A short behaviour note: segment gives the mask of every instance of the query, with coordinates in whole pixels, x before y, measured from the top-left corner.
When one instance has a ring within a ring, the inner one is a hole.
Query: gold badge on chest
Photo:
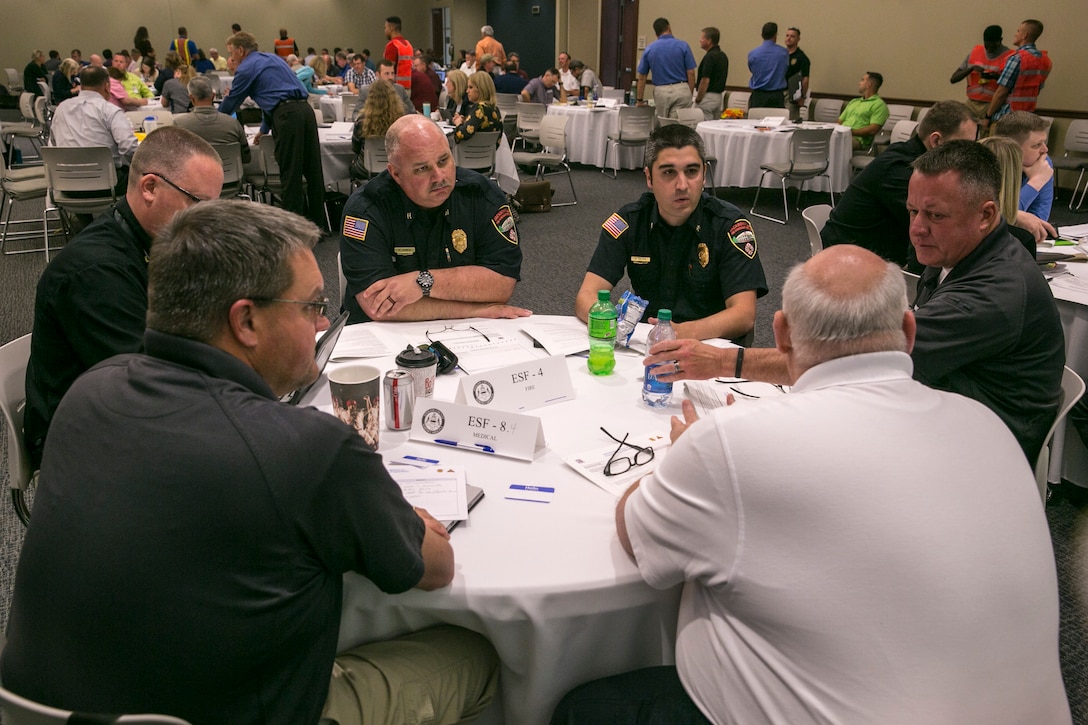
[[[467,236],[464,230],[460,229],[454,229],[451,235],[452,246],[459,254],[464,252],[467,247]]]
[[[697,256],[701,267],[706,268],[709,263],[709,251],[708,246],[704,243],[699,243],[697,249]]]

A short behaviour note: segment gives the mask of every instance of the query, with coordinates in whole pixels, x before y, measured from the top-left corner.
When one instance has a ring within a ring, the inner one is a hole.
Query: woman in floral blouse
[[[457,144],[471,137],[478,131],[503,131],[503,124],[501,115],[496,103],[494,82],[488,73],[479,71],[468,78],[467,93],[468,100],[474,104],[473,110],[467,116],[455,115],[452,122],[455,126],[454,139]]]

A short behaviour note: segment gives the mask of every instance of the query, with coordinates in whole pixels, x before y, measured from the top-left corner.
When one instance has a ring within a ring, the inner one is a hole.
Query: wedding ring
[[[677,374],[681,373],[681,369],[679,361],[674,361],[673,365],[674,367],[674,374]]]

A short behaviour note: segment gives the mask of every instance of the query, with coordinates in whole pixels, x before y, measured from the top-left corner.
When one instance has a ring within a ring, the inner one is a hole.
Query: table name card
[[[475,404],[497,410],[519,412],[574,399],[575,394],[565,357],[556,355],[528,362],[517,363],[462,378],[455,399],[458,403]]]
[[[488,410],[458,403],[422,398],[417,398],[415,407],[410,439],[451,447],[531,461],[545,445],[541,422],[538,417],[496,410]]]

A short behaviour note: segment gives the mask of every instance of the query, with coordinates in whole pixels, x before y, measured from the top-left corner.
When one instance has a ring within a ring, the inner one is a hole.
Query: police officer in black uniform
[[[386,136],[389,168],[353,194],[346,204],[341,234],[341,260],[347,283],[342,307],[349,312],[349,324],[371,320],[419,320],[475,317],[510,318],[532,314],[527,310],[506,305],[519,278],[522,257],[514,217],[503,193],[489,179],[469,170],[456,169],[447,139],[436,124],[420,115],[399,118]]]
[[[756,298],[767,294],[766,280],[758,255],[754,230],[738,208],[702,192],[705,168],[702,140],[692,128],[673,124],[656,129],[647,145],[645,174],[651,191],[609,217],[602,225],[599,241],[576,299],[575,312],[584,321],[599,289],[612,289],[627,271],[634,292],[649,302],[643,321],[656,317],[658,309],[671,309],[678,337],[701,339],[720,337],[747,343],[755,324]]]

